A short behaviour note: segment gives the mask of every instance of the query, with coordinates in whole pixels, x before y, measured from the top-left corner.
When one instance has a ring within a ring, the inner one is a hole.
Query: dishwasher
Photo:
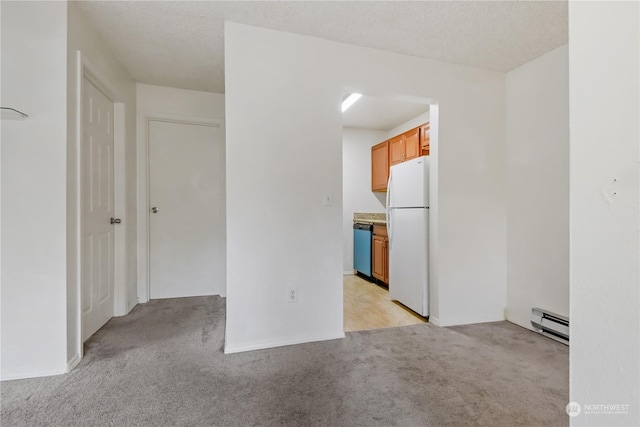
[[[354,231],[354,270],[361,275],[371,278],[372,276],[372,243],[373,225],[366,223],[354,223],[353,227]]]

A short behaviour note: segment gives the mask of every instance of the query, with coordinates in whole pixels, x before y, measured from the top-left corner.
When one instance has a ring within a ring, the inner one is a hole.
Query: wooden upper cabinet
[[[419,157],[421,155],[420,136],[420,128],[415,128],[403,134],[405,150],[404,161]]]
[[[404,162],[405,152],[404,136],[405,135],[401,134],[389,140],[389,160],[390,166],[400,163]]]
[[[371,171],[372,191],[386,191],[389,175],[389,171],[391,166],[425,155],[429,155],[429,122],[419,127],[410,130],[372,147],[371,156],[372,166]]]
[[[431,124],[427,123],[419,128],[420,132],[420,144],[422,155],[430,155],[430,125]]]
[[[371,152],[371,158],[372,164],[371,175],[372,191],[384,191],[387,189],[387,185],[389,173],[389,155],[388,142],[385,141],[372,147]]]
[[[389,140],[389,158],[391,166],[421,156],[420,135],[420,128],[415,128],[393,138]]]

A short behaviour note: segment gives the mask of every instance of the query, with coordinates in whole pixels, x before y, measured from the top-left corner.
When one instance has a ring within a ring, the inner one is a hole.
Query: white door
[[[114,226],[109,222],[114,215],[114,197],[113,174],[114,169],[113,130],[113,103],[87,80],[83,78],[82,97],[81,191],[81,287],[82,309],[82,340],[86,340],[108,321],[114,313]]]
[[[150,299],[224,294],[225,268],[224,150],[220,127],[162,121],[151,121],[149,125],[149,185],[150,221],[149,239]]]

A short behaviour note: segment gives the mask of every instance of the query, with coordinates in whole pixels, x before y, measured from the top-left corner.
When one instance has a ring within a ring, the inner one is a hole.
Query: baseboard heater
[[[564,316],[560,315],[538,308],[532,308],[531,323],[534,329],[535,329],[542,334],[565,344],[569,346],[569,318]]]

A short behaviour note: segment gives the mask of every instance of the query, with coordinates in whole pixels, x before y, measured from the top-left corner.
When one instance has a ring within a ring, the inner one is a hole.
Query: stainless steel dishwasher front
[[[368,223],[354,223],[354,270],[359,273],[370,278],[372,275],[372,235],[373,225]]]

